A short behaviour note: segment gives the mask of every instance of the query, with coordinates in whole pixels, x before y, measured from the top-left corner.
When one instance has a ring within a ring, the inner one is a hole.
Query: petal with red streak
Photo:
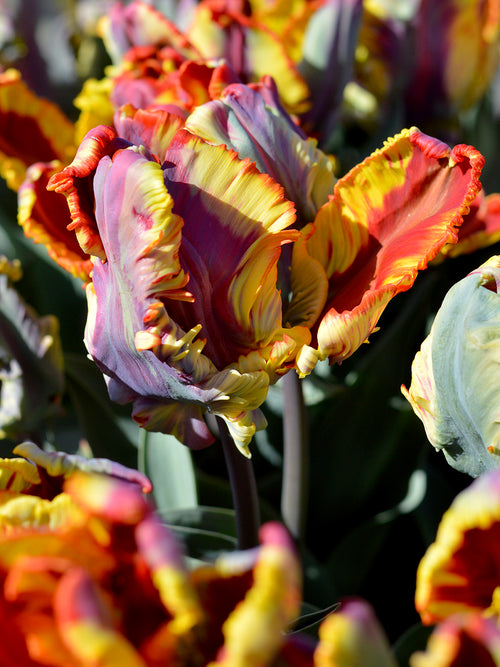
[[[480,188],[479,177],[485,159],[471,146],[458,145],[453,149],[413,128],[404,131],[353,169],[336,184],[333,196],[319,211],[312,226],[303,230],[309,255],[322,265],[329,282],[328,296],[317,332],[317,357],[341,361],[352,354],[373,331],[381,314],[393,296],[410,288],[419,270],[424,269],[446,243],[456,242],[458,228]],[[307,374],[312,368],[304,366],[301,371]],[[303,263],[305,257],[297,255]]]

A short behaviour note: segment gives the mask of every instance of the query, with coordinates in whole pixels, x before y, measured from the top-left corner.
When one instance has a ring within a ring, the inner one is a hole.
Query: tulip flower
[[[189,130],[213,144],[223,144],[238,151],[239,156],[251,158],[262,172],[268,173],[284,187],[285,194],[296,203],[301,237],[294,245],[290,276],[292,297],[286,316],[289,323],[306,325],[312,329],[314,345],[302,348],[296,366],[303,375],[309,373],[320,358],[340,362],[355,352],[374,330],[381,313],[395,295],[410,288],[419,270],[435,257],[441,247],[457,242],[457,229],[480,188],[479,177],[484,160],[474,148],[460,145],[453,149],[413,128],[402,132],[336,182],[327,156],[293,124],[280,105],[271,83],[267,80],[256,90],[236,84],[227,87],[218,99],[196,109],[185,122]]]
[[[115,66],[108,71],[113,83],[112,99],[117,107],[127,102],[142,107],[152,103],[172,103],[174,96],[191,106],[194,100],[201,102],[199,96],[208,90],[209,71],[215,63],[224,61],[224,77],[230,72],[232,81],[257,82],[264,74],[275,77],[285,106],[295,111],[306,109],[309,89],[287,50],[286,45],[291,49],[303,31],[303,25],[315,7],[303,2],[300,11],[293,13],[294,20],[286,12],[289,28],[285,30],[283,10],[276,12],[251,7],[242,2],[216,2],[204,0],[194,10],[190,25],[183,33],[160,12],[143,2],[135,1],[124,7],[117,3],[101,24],[102,35]],[[210,87],[219,86],[214,79]],[[189,66],[188,62],[195,62],[197,67]]]
[[[429,335],[423,343],[412,364],[412,380],[409,390],[403,387],[403,393],[423,423],[428,439],[435,448],[442,451],[450,465],[473,476],[497,467],[500,460],[497,399],[500,382],[497,376],[496,351],[499,342],[498,333],[500,269],[500,257],[493,257],[451,288],[446,296],[436,316]]]
[[[251,551],[223,555],[213,564],[187,571],[181,547],[140,491],[151,491],[150,481],[141,474],[104,459],[90,459],[58,453],[45,453],[27,442],[16,449],[14,453],[26,457],[0,460],[0,579],[2,586],[0,613],[5,633],[0,650],[1,665],[69,665],[124,664],[140,667],[197,662],[208,665],[270,666],[287,641],[284,633],[299,613],[301,584],[300,569],[292,542],[282,525],[271,523],[261,527],[261,546]]]
[[[56,105],[35,95],[25,84],[16,70],[8,70],[0,75],[0,173],[10,188],[18,192],[19,203],[18,220],[26,235],[47,248],[50,257],[72,274],[86,280],[91,266],[88,256],[83,253],[75,238],[65,229],[71,221],[63,201],[45,189],[50,176],[59,171],[73,158],[76,149],[75,138],[75,127]]]
[[[498,469],[483,474],[457,496],[443,516],[434,542],[428,549],[418,567],[415,599],[416,607],[424,623],[429,624],[439,622],[456,613],[476,613],[493,618],[497,623],[500,616],[500,574],[498,554],[498,533],[500,526],[500,473]]]
[[[357,80],[379,100],[384,111],[393,110],[394,104],[403,102],[403,123],[415,123],[432,128],[434,123],[456,118],[456,114],[475,105],[483,96],[491,83],[499,63],[500,25],[500,7],[498,0],[461,2],[446,0],[437,5],[431,0],[423,0],[418,3],[396,4],[392,7],[378,0],[365,2],[357,52]]]
[[[130,108],[115,116],[115,129],[95,128],[83,142],[72,165],[52,178],[50,186],[67,196],[75,231],[83,250],[95,257],[92,282],[88,289],[89,309],[86,343],[90,353],[106,376],[112,400],[134,402],[133,415],[145,428],[170,431],[193,448],[211,441],[201,416],[206,410],[225,419],[243,453],[258,424],[257,412],[269,385],[295,365],[307,374],[321,357],[339,361],[353,353],[374,329],[382,311],[393,295],[410,287],[416,275],[445,243],[454,241],[461,217],[478,191],[482,157],[471,147],[450,148],[414,130],[402,133],[336,184],[331,198],[327,192],[333,183],[330,160],[292,128],[289,119],[257,107],[264,98],[247,88],[230,86],[220,105],[235,99],[236,115],[258,109],[255,128],[263,128],[262,138],[254,131],[253,138],[261,156],[270,155],[263,166],[284,185],[286,195],[300,201],[300,184],[309,182],[305,204],[299,206],[300,225],[314,219],[300,231],[290,227],[296,222],[292,204],[284,199],[277,184],[250,164],[240,146],[234,142],[240,158],[223,146],[205,143],[193,134],[195,130],[207,138],[196,121],[185,123],[191,134],[182,129],[182,119],[165,111],[137,112]],[[279,247],[294,243],[291,271],[292,300],[288,310],[278,290],[283,270],[278,274]],[[285,165],[278,156],[281,147],[292,154],[294,145],[300,146],[295,163]],[[345,255],[328,256],[328,248],[345,248]],[[226,252],[223,272],[219,253],[224,246]],[[252,105],[245,107],[246,94],[252,93]],[[209,104],[209,113],[218,108],[218,101]],[[204,118],[204,106],[192,115]],[[390,202],[391,214],[385,210],[383,201]],[[360,273],[358,263],[370,268]],[[268,145],[273,136],[281,143]],[[227,245],[228,229],[234,239]],[[216,116],[212,127],[221,127]],[[311,328],[316,336],[311,347]]]
[[[88,288],[89,312],[85,338],[89,352],[107,377],[110,396],[119,402],[134,401],[133,417],[147,429],[172,431],[192,448],[210,443],[211,435],[201,418],[205,409],[223,418],[244,453],[260,418],[256,412],[266,396],[268,386],[291,367],[296,353],[310,337],[307,327],[283,327],[281,320],[282,305],[277,283],[277,265],[281,246],[297,239],[298,231],[289,228],[295,217],[292,204],[284,198],[279,185],[225,148],[210,146],[179,128],[182,120],[163,111],[135,113],[130,110],[114,121],[122,136],[110,128],[95,128],[82,144],[73,163],[53,178],[50,186],[67,195],[77,236],[84,251],[95,256],[91,283]],[[154,155],[134,144],[138,136]]]

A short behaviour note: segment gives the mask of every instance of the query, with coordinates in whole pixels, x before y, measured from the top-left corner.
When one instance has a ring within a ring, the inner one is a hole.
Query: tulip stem
[[[283,431],[284,451],[281,505],[282,518],[289,531],[298,542],[302,541],[304,537],[307,509],[308,477],[308,466],[309,448],[305,406],[303,396],[301,381],[295,371],[290,371],[283,378]]]
[[[258,535],[260,524],[260,514],[257,489],[252,460],[247,458],[239,452],[230,434],[227,426],[223,419],[216,417],[228,473],[236,519],[236,525],[238,544],[238,549],[246,549],[255,547],[259,544]]]
[[[139,429],[139,433],[137,445],[138,449],[137,452],[137,467],[140,472],[147,475],[147,451],[148,432],[144,429]]]

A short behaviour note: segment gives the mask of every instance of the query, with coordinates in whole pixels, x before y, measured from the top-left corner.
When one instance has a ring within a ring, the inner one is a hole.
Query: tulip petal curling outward
[[[277,285],[277,267],[282,245],[295,241],[300,233],[290,227],[295,219],[293,204],[284,198],[282,188],[268,176],[258,172],[254,165],[223,146],[212,146],[178,128],[179,117],[156,111],[128,113],[117,124],[128,138],[143,138],[143,146],[132,144],[109,128],[97,127],[87,135],[71,165],[51,179],[50,187],[66,194],[81,247],[94,256],[92,280],[87,289],[89,311],[85,339],[90,354],[107,377],[111,399],[120,402],[134,401],[133,416],[144,428],[171,432],[191,447],[205,446],[213,440],[201,416],[207,410],[225,419],[238,446],[248,456],[248,444],[256,428],[263,425],[257,410],[266,397],[268,386],[293,366],[295,355],[311,339],[307,327],[282,327],[282,300]],[[164,114],[163,131],[172,141],[163,141],[145,120],[146,114]],[[174,123],[175,132],[168,131],[169,123]],[[161,155],[150,152],[155,146]]]
[[[494,619],[498,623],[500,616],[500,557],[499,546],[500,524],[500,469],[485,473],[472,482],[470,486],[458,495],[443,516],[434,542],[428,549],[418,566],[415,600],[416,608],[425,624],[432,624],[441,621],[456,613],[478,613]]]
[[[498,368],[500,305],[500,256],[492,258],[455,285],[447,294],[437,314],[429,335],[423,343],[412,364],[412,380],[409,390],[402,388],[404,394],[423,423],[429,440],[437,450],[442,450],[448,462],[460,471],[476,476],[487,470],[498,467],[500,463],[500,440],[498,394],[500,383]]]
[[[290,308],[293,315],[292,324],[303,324],[301,313],[306,313],[307,322],[318,321],[312,345],[304,347],[296,361],[302,375],[310,372],[318,359],[329,358],[331,362],[340,362],[352,354],[372,333],[385,307],[395,295],[411,288],[419,270],[424,269],[446,243],[456,242],[458,228],[480,188],[479,177],[485,159],[472,147],[460,145],[453,148],[412,128],[400,133],[337,182],[330,200],[319,210],[313,223],[303,228],[301,240],[295,244],[292,266],[292,280],[294,295]],[[311,287],[311,275],[322,275],[321,282],[329,282],[325,300],[319,297],[325,293],[324,287],[316,291]],[[309,264],[312,272],[305,270]]]

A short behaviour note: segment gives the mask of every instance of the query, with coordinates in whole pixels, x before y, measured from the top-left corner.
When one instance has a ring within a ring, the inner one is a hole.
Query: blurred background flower
[[[0,437],[12,439],[30,437],[42,442],[48,421],[58,413],[64,386],[62,350],[59,335],[59,324],[56,317],[51,316],[38,317],[32,308],[24,302],[13,286],[13,282],[21,278],[21,270],[19,262],[10,262],[1,256],[0,261]]]

